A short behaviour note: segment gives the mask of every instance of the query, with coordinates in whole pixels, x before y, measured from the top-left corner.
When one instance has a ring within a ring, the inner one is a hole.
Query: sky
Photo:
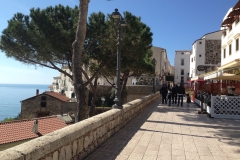
[[[153,35],[153,40],[152,45],[158,47],[165,48],[167,51],[167,55],[171,65],[174,65],[175,50],[191,50],[195,40],[199,39],[206,34],[219,30],[223,19],[228,10],[236,4],[238,0],[162,0],[90,0],[88,14],[101,11],[106,14],[111,14],[116,7],[122,15],[126,11],[130,12],[134,15],[140,17],[142,22],[149,26]],[[15,84],[51,84],[53,81],[53,77],[61,75],[58,71],[42,67],[36,67],[31,65],[27,65],[15,60],[12,58],[7,58],[4,52],[0,51],[0,83]],[[67,6],[74,7],[75,5],[79,6],[79,0],[30,0],[7,0],[1,1],[0,10],[0,35],[9,23],[7,21],[11,19],[15,13],[20,12],[26,15],[28,15],[31,8],[36,8],[45,9],[46,7],[53,6],[60,4]]]

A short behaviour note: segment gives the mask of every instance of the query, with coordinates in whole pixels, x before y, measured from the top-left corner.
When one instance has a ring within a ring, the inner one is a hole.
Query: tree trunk
[[[121,89],[121,93],[120,91],[121,97],[122,102],[123,104],[126,97],[124,96],[128,96],[124,94],[126,89],[126,85],[128,80],[129,74],[129,72],[125,72],[122,79]]]
[[[95,107],[96,95],[97,87],[98,83],[97,85],[98,76],[96,76],[94,82],[94,86],[92,88],[93,98],[92,96],[91,102],[91,106],[89,116],[91,117],[95,115]]]
[[[80,1],[79,8],[79,14],[78,25],[76,33],[76,38],[72,45],[73,47],[73,60],[72,58],[73,64],[73,74],[74,86],[77,99],[77,116],[76,120],[77,122],[82,120],[88,118],[89,113],[89,109],[88,105],[86,101],[88,99],[87,90],[85,86],[84,85],[81,69],[83,65],[83,60],[84,56],[82,50],[83,50],[83,46],[86,34],[86,26],[87,20],[88,8],[89,0],[78,0]]]

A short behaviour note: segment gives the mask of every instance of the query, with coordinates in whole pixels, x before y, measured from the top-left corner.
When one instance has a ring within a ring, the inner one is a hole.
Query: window
[[[200,44],[202,44],[201,40],[199,43]]]
[[[198,56],[201,57],[201,54]]]
[[[181,70],[181,75],[184,75],[184,69]]]
[[[182,52],[181,54],[183,55],[185,53]]]
[[[191,62],[193,62],[193,58],[191,58]]]
[[[46,96],[41,96],[41,105],[40,103],[41,107],[46,107]]]
[[[46,107],[46,102],[41,102],[41,107]]]
[[[223,52],[223,58],[226,58],[226,49],[224,49]]]
[[[229,55],[231,55],[231,43],[229,46]]]
[[[184,59],[181,59],[181,65],[184,65]]]
[[[184,76],[182,76],[181,79],[181,83],[184,83]]]
[[[236,51],[240,50],[239,49],[239,39],[240,38],[236,39]]]
[[[41,101],[46,101],[46,96],[41,96]]]

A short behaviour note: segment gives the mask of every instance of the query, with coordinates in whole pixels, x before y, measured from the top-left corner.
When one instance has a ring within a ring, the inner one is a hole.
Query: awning
[[[235,60],[231,62],[226,64],[219,67],[217,68],[220,69],[224,69],[236,67],[240,67],[240,59],[235,59]]]
[[[240,1],[238,1],[233,8],[234,9],[239,9],[240,7]]]
[[[232,10],[228,15],[227,17],[229,18],[233,18],[231,17],[236,18],[233,16],[240,15],[240,9],[235,9],[237,10]]]
[[[230,18],[228,18],[223,21],[221,25],[224,26],[230,25],[234,22],[234,18],[232,17]]]
[[[227,73],[223,73],[223,74],[215,78],[212,79],[219,80],[240,80],[240,75],[231,74]]]
[[[197,81],[198,82],[204,82],[204,79],[202,77],[196,76],[192,78],[191,79],[189,82]]]
[[[222,70],[215,70],[217,71],[213,71],[209,73],[204,76],[204,80],[212,79],[220,76],[224,73],[223,72]]]

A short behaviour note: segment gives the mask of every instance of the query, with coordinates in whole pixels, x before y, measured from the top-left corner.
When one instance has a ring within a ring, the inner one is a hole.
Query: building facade
[[[239,0],[236,5],[232,8],[230,8],[223,19],[222,26],[222,45],[221,43],[222,48],[222,52],[221,56],[222,60],[221,62],[221,66],[225,66],[229,64],[233,64],[238,62],[240,59],[239,43],[240,33],[240,26],[239,17],[240,13],[236,11],[239,10],[240,4]]]
[[[230,8],[224,17],[221,26],[221,64],[216,70],[204,75],[203,75],[205,80],[211,79],[215,79],[232,81],[236,81],[236,82],[240,80],[240,53],[239,48],[240,28],[239,20],[240,14],[240,1],[238,1],[234,7]],[[235,92],[238,92],[238,88],[237,91]]]
[[[191,51],[189,50],[179,50],[175,51],[174,68],[175,68],[174,71],[174,82],[175,84],[186,83],[188,82],[189,73],[190,63],[190,59]]]
[[[61,94],[55,92],[49,91],[51,92],[44,92],[41,94],[36,93],[36,96],[31,97],[27,99],[21,101],[21,119],[27,119],[43,117],[47,116],[58,115],[60,114],[61,115],[69,113],[74,114],[76,114],[77,104],[76,102],[71,102],[70,103],[71,99]]]
[[[192,80],[197,79],[200,74],[206,73],[212,71],[216,69],[216,67],[220,66],[221,62],[221,39],[222,31],[217,31],[215,32],[214,32],[206,34],[201,38],[195,41],[192,46],[192,52],[190,56],[190,75],[189,75]]]
[[[166,76],[168,75],[172,75],[172,76],[174,75],[173,68],[170,63],[168,59],[167,52],[167,50],[163,48],[159,47],[157,47],[153,46],[152,49],[153,54],[152,59],[153,57],[156,61],[155,74],[157,78],[158,80],[159,78],[159,84],[161,85],[169,82],[166,81]]]

